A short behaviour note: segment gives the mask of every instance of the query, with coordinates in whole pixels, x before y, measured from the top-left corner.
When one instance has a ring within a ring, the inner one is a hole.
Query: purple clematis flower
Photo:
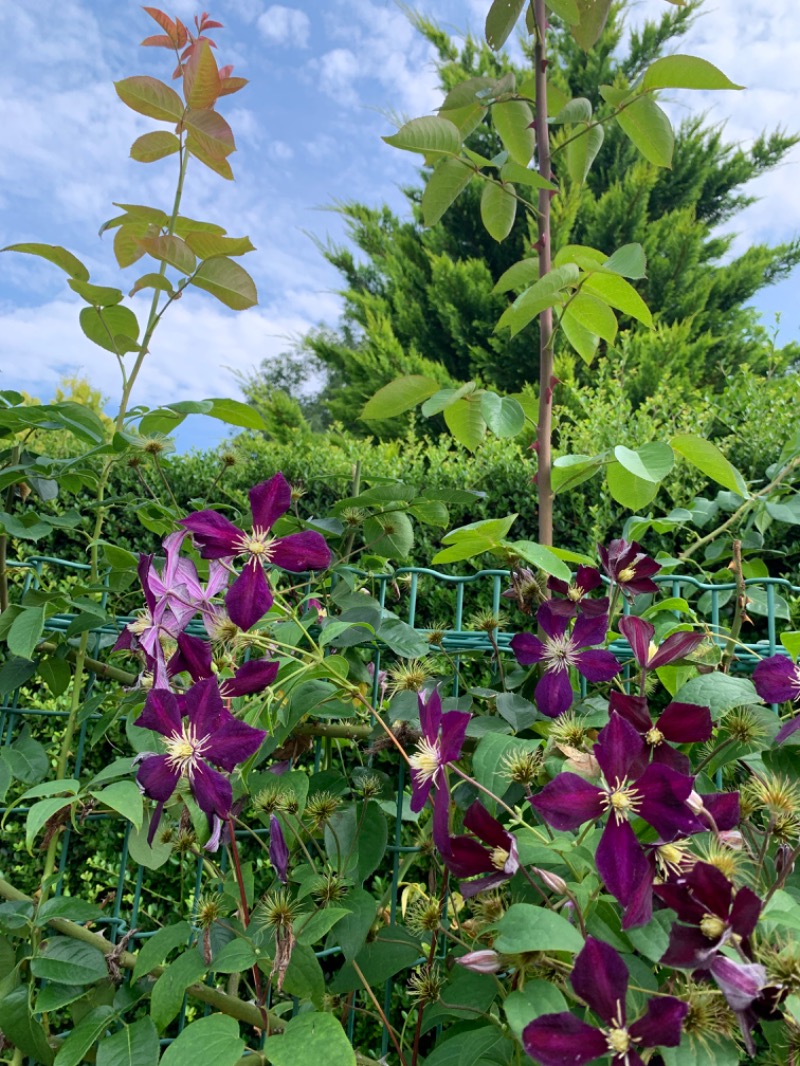
[[[275,566],[294,572],[327,568],[331,559],[330,551],[322,535],[314,531],[304,531],[277,538],[270,536],[271,527],[290,507],[292,490],[283,475],[278,473],[271,479],[253,487],[249,493],[254,526],[250,532],[244,532],[219,513],[211,510],[200,511],[182,520],[180,524],[192,534],[203,558],[230,561],[241,555],[247,556],[246,564],[228,591],[225,602],[230,617],[241,629],[248,630],[272,607],[273,595],[264,571],[264,564]]]
[[[142,713],[135,723],[138,727],[155,731],[164,738],[165,754],[144,753],[136,776],[144,795],[156,801],[157,806],[149,828],[148,843],[152,842],[165,804],[173,794],[182,778],[187,780],[192,795],[209,819],[213,837],[217,838],[221,822],[229,816],[232,802],[232,790],[229,778],[212,767],[211,762],[229,773],[256,752],[266,736],[265,731],[253,727],[233,717],[225,707],[215,678],[196,682],[180,699],[167,689],[154,689],[149,693]]]
[[[520,868],[516,838],[504,828],[500,822],[493,818],[479,801],[473,802],[464,815],[464,825],[474,836],[460,835],[450,836],[448,826],[450,796],[446,787],[438,787],[434,803],[434,842],[449,871],[459,878],[471,878],[460,882],[460,893],[465,898],[470,898],[478,893],[492,889],[510,879]]]
[[[691,764],[688,757],[671,746],[677,744],[704,742],[710,739],[713,729],[709,708],[685,703],[670,703],[661,714],[656,722],[652,719],[646,698],[615,692],[610,693],[609,710],[614,711],[635,728],[650,749],[652,761],[666,765],[683,774],[691,774]]]
[[[746,886],[740,887],[735,893],[732,885],[717,868],[707,863],[698,862],[677,881],[655,886],[654,893],[676,913],[680,922],[673,925],[667,950],[662,960],[666,965],[689,969],[708,969],[722,947],[735,935],[740,939],[740,944],[747,952],[749,938],[756,927],[762,904],[758,896]]]
[[[570,681],[569,668],[574,666],[582,676],[593,682],[609,681],[619,672],[620,667],[612,653],[591,647],[604,642],[607,630],[607,616],[591,617],[583,613],[576,621],[572,631],[568,632],[570,618],[556,613],[550,600],[539,608],[537,619],[545,635],[544,641],[528,633],[517,634],[511,641],[511,647],[518,661],[523,665],[543,662],[544,671],[536,687],[534,696],[539,710],[548,717],[556,717],[568,710],[572,704],[574,696]]]
[[[264,690],[274,681],[280,666],[279,662],[263,659],[253,659],[238,665],[232,678],[217,678],[222,697],[226,699],[253,694]],[[194,682],[217,676],[214,670],[211,645],[200,638],[184,633],[178,637],[178,648],[168,665],[170,675],[182,672],[188,672]]]
[[[592,567],[579,565],[574,583],[569,584],[565,581],[551,576],[547,582],[547,588],[562,598],[551,600],[553,612],[572,618],[579,612],[590,617],[607,615],[609,607],[608,597],[590,599],[587,594],[602,585],[602,579],[598,570]]]
[[[269,858],[277,877],[285,885],[288,880],[289,852],[279,819],[272,813],[270,820]]]
[[[525,1052],[542,1066],[578,1066],[610,1055],[612,1066],[644,1066],[639,1049],[679,1046],[682,1033],[682,1024],[690,1006],[671,996],[661,996],[649,1000],[645,1014],[628,1027],[626,1015],[626,1002],[629,972],[622,958],[610,945],[589,936],[584,947],[576,958],[570,981],[576,993],[604,1023],[603,1028],[590,1025],[568,1012],[543,1015],[529,1023],[523,1031],[522,1040]]]
[[[415,812],[421,811],[428,799],[432,786],[437,783],[442,767],[459,759],[471,714],[455,710],[442,713],[441,700],[438,690],[434,688],[426,702],[421,694],[417,695],[422,736],[417,744],[416,752],[408,759],[411,768],[412,788],[411,810]]]
[[[619,628],[631,647],[634,658],[642,671],[653,670],[686,657],[704,640],[704,634],[681,631],[671,634],[658,647],[654,642],[655,627],[644,619],[631,615],[620,619]]]
[[[598,786],[571,772],[561,772],[530,800],[532,806],[548,824],[559,830],[573,830],[587,822],[599,820],[605,812],[609,815],[597,848],[596,859],[597,868],[609,892],[626,908],[635,904],[638,914],[642,882],[647,878],[652,884],[652,871],[644,850],[630,824],[630,818],[639,817],[653,827],[664,842],[699,832],[708,828],[689,807],[687,800],[692,793],[693,779],[661,763],[648,763],[644,741],[636,730],[616,712],[612,712],[608,724],[599,734],[593,753],[604,775],[606,785]]]
[[[638,594],[648,594],[658,592],[658,586],[651,578],[661,569],[661,565],[645,554],[639,544],[635,542],[629,543],[622,539],[611,540],[607,548],[598,544],[598,550],[604,571],[629,599]]]
[[[753,673],[753,681],[759,696],[767,702],[776,704],[786,702],[800,702],[800,665],[783,655],[775,655],[761,661],[757,664]],[[774,744],[780,744],[800,728],[800,715],[785,723],[775,737]]]

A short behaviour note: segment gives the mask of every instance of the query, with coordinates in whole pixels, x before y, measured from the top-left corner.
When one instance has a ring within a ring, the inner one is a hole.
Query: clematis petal
[[[672,634],[663,641],[647,666],[652,670],[686,657],[692,653],[705,639],[704,634],[682,631]]]
[[[280,666],[279,662],[263,659],[245,661],[237,670],[233,678],[225,678],[220,685],[220,690],[223,698],[232,698],[251,694],[262,691],[268,687],[274,681]]]
[[[682,1024],[689,1010],[689,1005],[674,997],[663,996],[649,1000],[645,1014],[629,1027],[629,1033],[636,1043],[644,1047],[676,1047],[680,1044],[682,1036]]]
[[[178,650],[170,661],[170,669],[172,673],[188,672],[194,681],[212,676],[212,650],[209,642],[182,632],[177,639]]]
[[[627,821],[617,821],[615,817],[610,816],[597,848],[596,857],[597,868],[608,891],[625,907],[630,904],[643,881],[652,880],[652,871],[641,845],[631,827]]]
[[[605,1036],[600,1030],[589,1025],[567,1012],[543,1015],[531,1022],[523,1029],[522,1042],[526,1053],[542,1066],[580,1066],[607,1055],[608,1048]]]
[[[610,694],[609,703],[609,713],[616,712],[640,733],[645,733],[651,729],[652,721],[648,706],[648,700],[644,697],[621,693],[615,690]]]
[[[605,810],[602,800],[605,794],[603,790],[571,772],[562,772],[555,777],[535,796],[530,798],[531,805],[549,825],[560,830],[572,830],[589,821],[597,820]]]
[[[730,924],[734,931],[745,940],[751,936],[756,926],[761,912],[762,901],[748,886],[742,886],[737,892],[730,913]]]
[[[434,688],[426,700],[422,693],[418,693],[418,706],[421,730],[426,740],[432,744],[437,741],[442,718],[441,696],[438,689]]]
[[[656,745],[652,748],[652,762],[666,766],[679,773],[685,776],[691,775],[692,768],[690,759],[683,753],[672,747],[667,743],[662,742]]]
[[[571,637],[571,644],[576,649],[602,644],[605,640],[607,633],[607,619],[604,615],[593,616],[582,612],[577,619]]]
[[[266,731],[255,728],[229,715],[211,736],[209,749],[206,753],[206,758],[229,772],[233,771],[235,766],[245,761],[258,751],[267,735]]]
[[[278,567],[295,573],[328,568],[331,562],[331,552],[323,536],[316,531],[301,531],[273,541],[271,545],[270,563]]]
[[[609,611],[609,600],[606,596],[593,599],[584,596],[579,602],[578,607],[580,613],[588,617],[592,617],[607,616]]]
[[[458,759],[465,740],[466,730],[472,717],[470,713],[453,710],[442,715],[441,722],[440,758],[443,765]]]
[[[713,820],[713,826],[722,832],[736,828],[741,820],[739,792],[724,792],[711,794],[700,794],[700,799],[705,809]],[[699,817],[702,821],[706,822],[701,811]]]
[[[656,724],[658,729],[666,739],[674,743],[685,743],[704,742],[711,738],[713,727],[709,708],[692,704],[671,702],[660,716]]]
[[[139,560],[137,566],[137,572],[142,587],[147,608],[151,616],[155,608],[156,601],[150,585],[150,574],[153,567],[154,554],[139,554]]]
[[[168,688],[155,688],[148,693],[142,713],[134,723],[137,727],[152,730],[168,737],[181,730],[181,715],[177,698]]]
[[[276,815],[272,813],[270,820],[269,857],[276,875],[282,883],[286,884],[288,879],[289,853],[281,825]]]
[[[192,685],[185,694],[184,712],[187,715],[197,737],[215,737],[225,721],[231,719],[230,712],[226,710],[221,697],[216,677],[210,677],[201,680]]]
[[[545,646],[541,640],[531,634],[522,632],[515,635],[510,642],[511,648],[520,665],[529,665],[540,662],[544,658]]]
[[[449,815],[450,807],[450,794],[444,777],[442,783],[438,786],[434,797],[433,806],[432,835],[435,847],[440,855],[445,859],[450,855]],[[429,780],[427,784],[426,799],[431,787],[431,783]],[[414,810],[414,800],[412,795],[412,810]]]
[[[800,727],[800,716],[797,716],[784,724],[776,735],[773,742],[774,746],[778,746],[795,733]]]
[[[137,772],[137,782],[146,796],[163,804],[171,797],[177,786],[181,774],[171,767],[168,756],[156,754],[148,754],[142,759]]]
[[[495,872],[496,868],[493,863],[490,852],[475,839],[465,835],[457,835],[450,838],[449,850],[444,859],[446,867],[457,877],[464,878],[483,873]]]
[[[759,696],[767,702],[775,704],[800,699],[800,667],[787,657],[782,655],[776,655],[758,662],[753,673],[753,681]]]
[[[722,991],[729,1006],[736,1012],[747,1010],[757,998],[767,983],[767,975],[765,967],[760,964],[749,964],[738,962],[719,954],[711,964],[709,969],[717,984]]]
[[[410,805],[412,812],[419,813],[424,807],[427,801],[433,785],[433,779],[425,776],[419,771],[413,768],[410,772],[412,787],[412,794]]]
[[[549,638],[554,639],[559,639],[565,635],[567,631],[569,623],[569,619],[555,611],[551,602],[547,601],[539,607],[537,614],[537,621],[542,629]]]
[[[196,766],[190,780],[190,788],[201,810],[210,817],[215,814],[222,820],[229,818],[232,802],[232,788],[228,778],[205,763],[201,761]]]
[[[242,630],[248,630],[266,614],[274,602],[272,592],[261,565],[254,559],[250,558],[227,592],[225,603],[230,619]]]
[[[595,589],[602,584],[602,579],[598,570],[594,567],[583,565],[579,565],[576,574],[575,585],[582,590],[584,594]]]
[[[487,844],[493,847],[500,847],[507,850],[510,835],[504,828],[501,823],[491,816],[481,802],[476,800],[470,806],[464,816],[464,826]]]
[[[635,787],[642,797],[639,815],[652,826],[664,840],[671,840],[678,836],[684,836],[699,832],[706,828],[685,802],[692,791],[693,779],[659,763],[651,763],[637,780]]]
[[[686,873],[684,880],[694,899],[705,911],[723,918],[727,919],[730,913],[733,899],[733,886],[724,875],[714,866],[708,863],[698,862]]]
[[[574,693],[570,682],[568,669],[546,669],[537,684],[534,693],[534,700],[540,712],[554,718],[568,710],[574,699]]]
[[[587,650],[579,653],[575,658],[575,663],[578,670],[586,679],[595,682],[602,682],[609,681],[620,672],[621,667],[612,653],[605,650]]]
[[[577,995],[607,1024],[614,1022],[625,1025],[625,1007],[629,975],[628,969],[618,952],[608,944],[588,935],[584,947],[576,957],[570,981]]]
[[[270,530],[277,519],[288,511],[291,503],[291,487],[282,473],[276,473],[273,477],[252,487],[249,491],[249,497],[253,520],[253,528],[263,532]]]
[[[624,910],[622,920],[622,929],[625,930],[647,924],[651,920],[653,912],[653,881],[655,874],[655,860],[646,854],[645,857],[648,864],[648,874],[640,878],[639,883],[635,885],[629,900]]]
[[[617,712],[611,711],[608,724],[599,733],[593,752],[602,770],[607,783],[612,787],[618,782],[622,782],[631,774],[631,769],[639,763],[643,766],[642,757],[645,750],[644,741],[635,728],[625,721]]]
[[[464,899],[469,899],[482,892],[489,891],[508,881],[511,875],[505,872],[495,870],[494,872],[485,876],[459,882],[459,891]]]
[[[243,535],[242,531],[221,514],[212,510],[201,510],[183,519],[178,523],[189,531],[200,551],[201,557],[208,559],[232,558],[241,552],[240,545]]]
[[[721,943],[721,939],[711,939],[705,936],[697,926],[680,925],[676,923],[671,929],[668,947],[661,960],[662,964],[681,969],[706,969],[710,959],[714,958]]]
[[[619,622],[619,629],[630,645],[634,657],[639,666],[645,668],[649,665],[650,646],[656,630],[653,625],[644,619],[632,615],[621,618]]]

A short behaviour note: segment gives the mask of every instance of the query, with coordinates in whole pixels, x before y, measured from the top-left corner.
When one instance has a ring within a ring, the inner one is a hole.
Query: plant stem
[[[721,661],[720,669],[722,673],[728,673],[735,656],[736,646],[743,623],[747,616],[747,598],[745,581],[742,562],[742,540],[735,539],[732,546],[732,559],[731,568],[734,574],[736,585],[736,597],[734,609],[734,617]]]
[[[396,1049],[400,1060],[401,1066],[407,1066],[406,1061],[396,1035],[395,1031],[389,1022],[372,989],[367,982],[365,977],[357,962],[353,959],[352,965],[367,994],[371,1000]]]

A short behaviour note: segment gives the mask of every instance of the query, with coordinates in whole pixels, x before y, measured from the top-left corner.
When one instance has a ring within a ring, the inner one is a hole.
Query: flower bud
[[[468,953],[456,959],[456,963],[473,972],[481,974],[490,974],[497,973],[502,968],[500,957],[493,949],[483,949]]]
[[[535,873],[550,890],[561,895],[567,895],[567,886],[564,879],[550,871],[536,867],[532,867],[532,872]]]

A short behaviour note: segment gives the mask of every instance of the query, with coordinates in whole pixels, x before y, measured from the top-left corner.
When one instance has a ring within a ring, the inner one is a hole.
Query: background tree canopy
[[[722,129],[695,115],[677,126],[672,170],[659,169],[643,160],[615,122],[607,125],[604,142],[584,184],[575,183],[556,156],[556,177],[562,190],[554,200],[554,251],[566,244],[584,244],[608,252],[628,242],[641,242],[648,256],[648,277],[638,286],[656,321],[653,331],[624,316],[615,352],[601,350],[596,360],[613,359],[619,384],[635,409],[658,392],[690,394],[695,388],[721,390],[731,374],[745,366],[760,374],[781,374],[798,365],[800,346],[792,344],[776,350],[755,309],[746,305],[761,288],[787,276],[800,259],[800,240],[776,246],[757,245],[731,258],[734,230],[720,234],[753,199],[744,189],[749,181],[779,164],[798,138],[779,131],[765,133],[747,150],[726,142]],[[339,327],[311,332],[285,360],[277,376],[269,362],[242,382],[245,393],[281,431],[308,420],[316,430],[326,421],[341,420],[357,433],[371,432],[353,416],[375,390],[399,374],[426,374],[445,386],[470,379],[511,394],[530,387],[537,374],[535,323],[512,340],[493,329],[509,298],[491,289],[506,268],[533,250],[535,238],[521,212],[509,237],[500,245],[487,234],[479,218],[480,183],[473,182],[437,224],[425,230],[420,215],[421,186],[407,189],[412,219],[401,219],[387,207],[352,203],[339,205],[353,245],[327,246],[322,253],[342,273],[344,309]],[[625,0],[613,10],[599,44],[587,55],[555,24],[550,57],[551,86],[566,99],[585,95],[604,114],[599,84],[627,87],[658,56],[676,51],[700,8],[700,0],[672,9],[630,36],[624,31]],[[521,82],[530,72],[470,36],[460,49],[434,22],[416,16],[416,27],[437,47],[443,92],[468,78],[514,72]],[[569,386],[589,386],[596,373],[563,347],[557,353],[557,376]],[[468,145],[489,158],[501,150],[500,139],[487,118],[472,134]],[[382,436],[404,431],[400,420],[379,426]],[[564,389],[558,399],[563,411],[573,403],[573,390]],[[566,136],[562,127],[553,127],[554,147]]]

